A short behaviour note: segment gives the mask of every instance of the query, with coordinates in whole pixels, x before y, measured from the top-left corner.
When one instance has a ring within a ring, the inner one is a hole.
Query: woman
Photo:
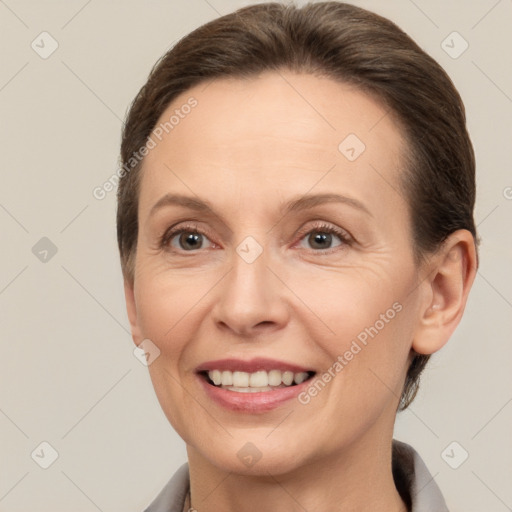
[[[414,448],[392,439],[396,411],[406,409],[416,394],[420,374],[430,355],[443,347],[461,319],[478,264],[474,220],[475,180],[474,157],[460,97],[444,71],[392,22],[362,9],[336,1],[296,7],[271,3],[251,6],[210,22],[185,37],[158,62],[131,107],[124,128],[121,151],[124,172],[118,190],[118,236],[128,312],[135,344],[146,351],[152,382],[165,415],[186,444],[188,459],[147,511],[360,510],[411,511],[447,511],[441,492]]]

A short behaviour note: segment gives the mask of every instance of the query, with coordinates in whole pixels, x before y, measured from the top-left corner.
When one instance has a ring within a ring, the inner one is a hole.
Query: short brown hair
[[[468,229],[477,240],[473,213],[475,198],[475,162],[473,148],[466,129],[465,112],[462,100],[446,72],[394,23],[378,15],[352,5],[338,2],[322,2],[299,7],[274,3],[266,3],[249,6],[205,24],[182,39],[155,64],[146,82],[131,105],[122,134],[121,158],[125,171],[120,179],[118,191],[117,232],[123,275],[133,284],[138,228],[138,196],[142,161],[133,160],[133,155],[144,147],[159,118],[175,97],[201,82],[223,77],[252,78],[264,71],[286,69],[291,71],[314,74],[351,84],[378,99],[398,121],[408,145],[407,167],[401,176],[401,185],[409,205],[413,230],[412,243],[417,260],[439,248],[450,234],[459,229]],[[400,410],[405,409],[415,397],[421,372],[429,359],[428,355],[415,354],[407,374],[399,406]]]

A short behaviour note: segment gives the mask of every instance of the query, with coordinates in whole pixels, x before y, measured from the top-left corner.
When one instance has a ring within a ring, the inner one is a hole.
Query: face
[[[148,338],[161,353],[149,366],[151,379],[164,412],[195,458],[231,472],[280,474],[355,449],[392,432],[395,414],[408,363],[419,311],[418,270],[414,264],[409,209],[399,185],[404,144],[396,123],[381,105],[353,87],[312,75],[268,72],[250,80],[222,79],[190,89],[177,98],[162,116],[158,124],[168,121],[178,108],[179,120],[145,157],[140,191],[139,223],[134,286],[127,286],[128,308],[135,344]]]

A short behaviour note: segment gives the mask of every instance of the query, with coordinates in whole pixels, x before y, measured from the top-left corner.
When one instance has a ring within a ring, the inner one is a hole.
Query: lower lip
[[[205,378],[201,375],[197,375],[208,396],[224,408],[234,411],[258,413],[273,410],[288,401],[297,397],[310,383],[311,379],[309,379],[300,384],[270,391],[256,392],[236,392],[209,384]]]

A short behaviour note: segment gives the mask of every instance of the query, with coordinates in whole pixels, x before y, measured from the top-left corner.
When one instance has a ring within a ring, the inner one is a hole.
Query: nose
[[[289,320],[289,306],[286,296],[286,287],[279,278],[276,271],[268,266],[270,262],[266,251],[264,250],[255,261],[249,262],[237,253],[233,254],[233,266],[217,288],[217,301],[212,311],[215,324],[221,330],[247,338],[252,338],[262,334],[270,334],[284,327]]]

